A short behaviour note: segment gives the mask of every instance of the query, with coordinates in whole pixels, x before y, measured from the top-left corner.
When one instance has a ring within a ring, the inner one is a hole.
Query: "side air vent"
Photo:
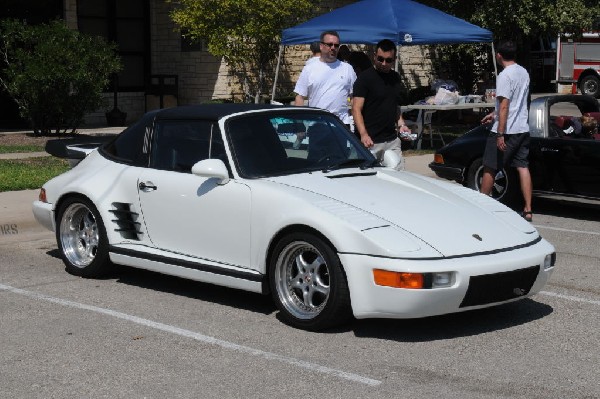
[[[110,221],[116,224],[114,231],[119,232],[124,239],[140,240],[139,236],[140,232],[140,223],[137,222],[139,215],[138,213],[132,211],[129,203],[112,203],[114,209],[108,210],[116,217]]]

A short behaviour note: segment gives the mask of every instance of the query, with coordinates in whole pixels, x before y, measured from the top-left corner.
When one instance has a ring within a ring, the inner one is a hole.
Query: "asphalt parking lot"
[[[597,369],[600,358],[600,244],[600,209],[536,199],[534,223],[542,235],[556,246],[558,259],[555,271],[543,292],[533,298],[495,308],[416,320],[358,320],[333,331],[312,333],[289,328],[278,319],[277,311],[268,297],[127,268],[99,281],[69,276],[58,256],[54,235],[35,224],[29,206],[38,194],[34,191],[0,193],[0,344],[2,359],[0,366],[0,390],[2,398],[166,398],[282,398],[287,397],[462,398],[600,398],[600,382]],[[427,156],[407,158],[407,169],[428,175]]]

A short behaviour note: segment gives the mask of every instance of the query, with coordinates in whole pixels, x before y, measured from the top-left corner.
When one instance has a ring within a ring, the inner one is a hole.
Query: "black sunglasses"
[[[340,46],[340,44],[338,43],[329,43],[321,42],[321,44],[328,46],[330,48],[339,48]]]
[[[385,58],[381,56],[377,56],[376,58],[378,62],[383,63],[384,61],[389,64],[393,62],[394,62],[394,58]]]

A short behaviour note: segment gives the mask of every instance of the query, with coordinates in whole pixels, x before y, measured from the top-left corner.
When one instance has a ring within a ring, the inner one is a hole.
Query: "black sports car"
[[[533,185],[534,196],[555,197],[589,203],[600,203],[600,135],[597,128],[600,123],[600,108],[597,100],[590,96],[582,95],[557,95],[537,98],[531,102],[529,113],[529,123],[531,138],[529,159]],[[440,149],[435,155],[434,160],[429,166],[440,177],[455,181],[479,191],[483,171],[482,160],[486,139],[491,125],[482,125],[472,130]],[[512,204],[521,197],[517,171],[509,167],[497,173],[492,196],[505,204]]]

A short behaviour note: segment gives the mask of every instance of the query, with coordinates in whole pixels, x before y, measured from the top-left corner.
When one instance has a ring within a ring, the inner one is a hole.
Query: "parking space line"
[[[560,294],[552,292],[546,291],[540,291],[539,294],[555,297],[559,298],[573,301],[586,303],[596,305],[600,305],[600,301],[594,300],[590,300],[578,297]]]
[[[596,235],[600,236],[599,232],[588,231],[576,230],[547,226],[539,225],[535,225],[533,226],[539,229],[543,229],[554,230],[559,231],[576,233],[583,234]]]
[[[60,305],[93,312],[110,316],[159,330],[189,338],[205,343],[215,345],[235,351],[261,357],[269,360],[273,360],[312,371],[371,386],[381,385],[382,381],[373,379],[359,375],[301,360],[272,353],[222,340],[177,327],[107,309],[75,302],[17,288],[0,284],[0,290],[6,291],[25,296],[34,299],[46,301]]]

